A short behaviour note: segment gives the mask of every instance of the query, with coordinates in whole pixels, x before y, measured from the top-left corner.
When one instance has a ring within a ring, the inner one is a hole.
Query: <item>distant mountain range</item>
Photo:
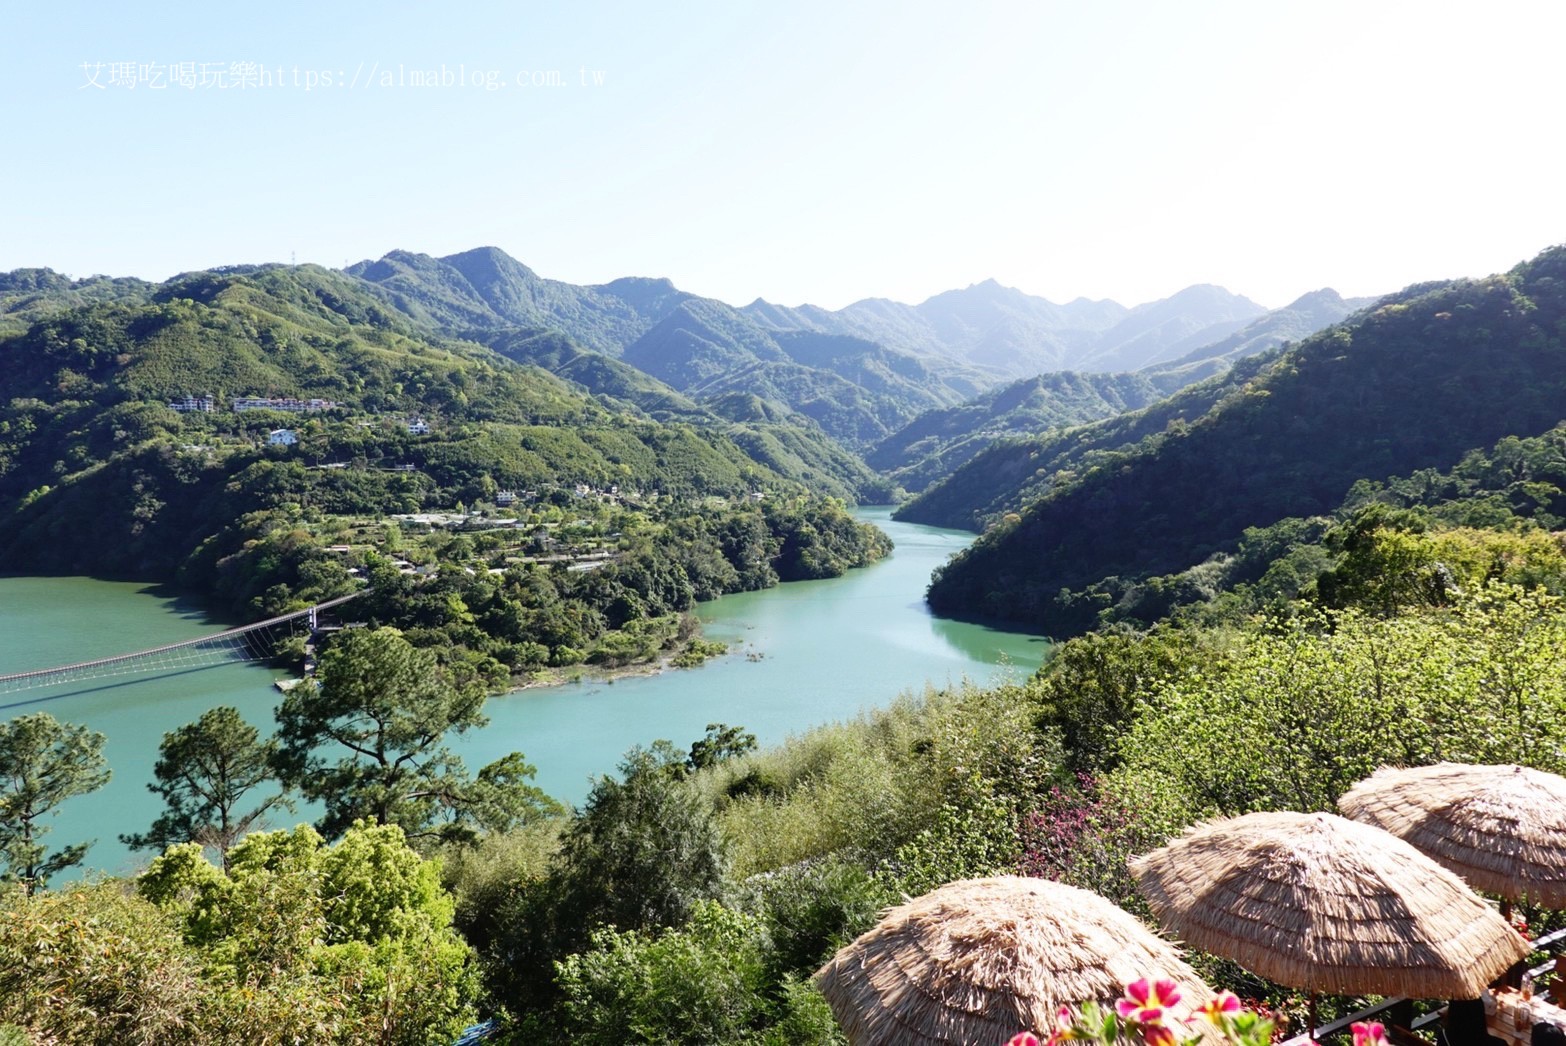
[[[581,348],[622,360],[695,403],[740,391],[814,419],[824,430],[855,450],[868,451],[925,411],[953,408],[1010,381],[1056,371],[1131,372],[1155,365],[1174,365],[1271,314],[1255,303],[1212,285],[1196,285],[1160,301],[1129,308],[1111,301],[1076,300],[1062,305],[989,281],[934,296],[917,306],[870,298],[835,311],[809,305],[790,308],[759,299],[741,309],[681,291],[666,279],[628,278],[589,287],[545,279],[497,248],[484,247],[441,258],[401,251],[347,267],[346,273],[371,285],[388,304],[421,324],[490,344],[506,329],[556,330]],[[1245,349],[1236,346],[1210,352],[1192,363],[1192,373],[1211,373]]]
[[[1082,298],[1060,305],[989,280],[912,305],[870,298],[835,311],[813,306],[786,307],[758,299],[742,309],[680,290],[666,279],[631,277],[589,287],[545,278],[496,247],[483,247],[443,257],[398,250],[345,268],[337,295],[373,323],[402,322],[440,337],[476,342],[520,363],[538,366],[586,390],[612,409],[631,409],[657,420],[703,422],[717,416],[788,418],[791,432],[812,424],[911,492],[923,492],[999,440],[1028,437],[1141,408],[1193,382],[1222,372],[1243,357],[1305,336],[1365,304],[1319,290],[1273,313],[1221,288],[1202,284],[1136,307]],[[43,268],[0,274],[0,333],[23,331],[38,318],[64,307],[147,300],[158,287],[138,280],[97,277],[74,282]],[[985,496],[956,510],[970,527],[1005,499]]]
[[[1357,481],[1453,467],[1464,454],[1510,436],[1538,436],[1566,418],[1566,249],[1552,249],[1500,276],[1415,285],[1285,348],[1240,360],[1232,369],[1142,410],[1074,429],[993,445],[900,512],[898,517],[933,523],[998,523],[935,577],[928,595],[937,612],[1013,619],[1058,636],[1092,626],[1110,593],[1153,576],[1174,574],[1236,545],[1247,528],[1267,526],[1285,517],[1319,515],[1339,505]],[[1330,301],[1317,298],[1296,310],[1303,316]]]
[[[971,399],[955,407],[926,411],[866,452],[866,462],[909,491],[919,493],[1002,440],[1029,437],[1139,410],[1205,378],[1224,373],[1239,360],[1302,338],[1351,314],[1375,299],[1344,299],[1329,288],[1305,295],[1284,308],[1267,313],[1224,338],[1199,347],[1178,358],[1129,373],[1054,372],[1023,379]],[[956,514],[942,517],[943,524],[973,527],[1006,505],[1004,498],[963,498]],[[973,478],[1000,482],[999,474],[979,472]],[[1147,310],[1144,320],[1160,310]]]
[[[761,323],[780,329],[806,329],[857,336],[912,354],[947,358],[998,379],[1029,377],[1052,371],[1114,372],[1138,370],[1223,338],[1267,311],[1252,301],[1211,285],[1192,286],[1171,297],[1129,309],[1119,303],[1080,298],[1062,306],[987,279],[966,289],[943,292],[914,307],[878,298],[860,301],[833,313],[810,305],[791,310],[758,299],[741,311]]]

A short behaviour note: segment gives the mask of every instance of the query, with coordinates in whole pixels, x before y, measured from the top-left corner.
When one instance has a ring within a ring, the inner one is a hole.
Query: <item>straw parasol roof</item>
[[[1340,798],[1339,809],[1350,819],[1377,826],[1409,843],[1475,887],[1511,900],[1527,899],[1552,908],[1566,907],[1566,778],[1514,765],[1439,764],[1408,769],[1382,768]]]
[[[1235,960],[1254,973],[1289,986],[1336,993],[1398,995],[1427,998],[1477,998],[1486,985],[1527,953],[1527,946],[1499,915],[1456,877],[1406,843],[1373,827],[1330,814],[1257,813],[1194,827],[1172,844],[1132,862],[1131,867],[1155,913],[1190,945]]]
[[[1121,996],[1125,985],[1141,977],[1166,976],[1176,981],[1184,997],[1174,1010],[1181,1018],[1212,997],[1212,992],[1180,958],[1177,950],[1118,907],[1088,891],[1040,879],[1004,876],[954,882],[888,911],[878,925],[841,949],[814,977],[853,1045],[999,1044],[1025,1028],[1049,1033],[1060,1007],[1091,1000],[1107,1004]]]

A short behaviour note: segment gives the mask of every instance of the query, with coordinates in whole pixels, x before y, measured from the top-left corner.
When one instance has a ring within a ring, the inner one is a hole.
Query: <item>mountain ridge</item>
[[[1165,425],[1051,477],[1044,466],[1042,494],[937,573],[927,594],[935,611],[1016,620],[1057,634],[1091,626],[1099,606],[1074,594],[1114,576],[1126,582],[1182,570],[1238,540],[1244,528],[1331,510],[1355,481],[1450,466],[1469,451],[1508,436],[1536,436],[1566,417],[1566,247],[1556,247],[1500,276],[1414,285],[1290,347],[1245,360],[1225,377],[1185,390],[1188,402],[1205,393],[1212,402],[1196,417],[1167,417]]]

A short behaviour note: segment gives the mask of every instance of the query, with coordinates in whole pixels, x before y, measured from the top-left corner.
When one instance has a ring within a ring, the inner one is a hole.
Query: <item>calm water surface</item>
[[[586,795],[592,775],[612,771],[627,748],[664,737],[685,748],[712,721],[743,725],[767,745],[818,724],[846,718],[925,686],[1026,676],[1041,662],[1048,644],[1036,637],[932,618],[921,600],[930,572],[973,539],[971,534],[894,522],[885,508],[866,508],[856,514],[886,529],[898,546],[890,559],[838,579],[787,584],[767,591],[728,596],[697,608],[707,636],[730,643],[731,653],[698,669],[525,691],[493,699],[486,706],[491,725],[452,744],[472,769],[517,749],[539,768],[537,784],[559,798],[577,803]],[[38,709],[107,734],[105,754],[115,776],[102,791],[64,803],[48,841],[56,846],[96,837],[87,864],[114,873],[129,871],[147,856],[132,854],[117,842],[118,833],[145,830],[161,807],[146,787],[163,733],[194,720],[213,705],[231,704],[267,733],[280,695],[270,685],[279,675],[258,666],[228,666],[0,695],[0,719]],[[226,627],[206,616],[198,604],[145,585],[73,578],[0,578],[0,674],[53,666],[194,638]]]

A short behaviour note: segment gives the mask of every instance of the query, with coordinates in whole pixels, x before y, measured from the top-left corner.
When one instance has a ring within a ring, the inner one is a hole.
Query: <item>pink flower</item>
[[[1166,1009],[1179,1001],[1181,996],[1174,982],[1168,979],[1151,980],[1142,978],[1126,986],[1126,996],[1116,1002],[1116,1011],[1121,1018],[1146,1025],[1157,1025],[1162,1021]]]
[[[1379,1022],[1357,1022],[1352,1025],[1353,1046],[1388,1046],[1388,1042],[1383,1024]]]
[[[1057,1012],[1054,1029],[1048,1041],[1050,1046],[1056,1046],[1060,1043],[1075,1040],[1078,1036],[1076,1030],[1076,1016],[1070,1007],[1062,1005]]]
[[[1142,1025],[1140,1030],[1146,1046],[1176,1046],[1177,1040],[1172,1029],[1162,1023],[1148,1023]]]
[[[1222,991],[1198,1009],[1197,1013],[1205,1017],[1214,1025],[1222,1027],[1224,1018],[1233,1016],[1239,1013],[1242,1008],[1240,1001],[1232,992]],[[1194,1016],[1187,1020],[1195,1020]]]
[[[1040,1039],[1034,1033],[1027,1031],[1019,1033],[1009,1040],[1006,1046],[1042,1046]]]

